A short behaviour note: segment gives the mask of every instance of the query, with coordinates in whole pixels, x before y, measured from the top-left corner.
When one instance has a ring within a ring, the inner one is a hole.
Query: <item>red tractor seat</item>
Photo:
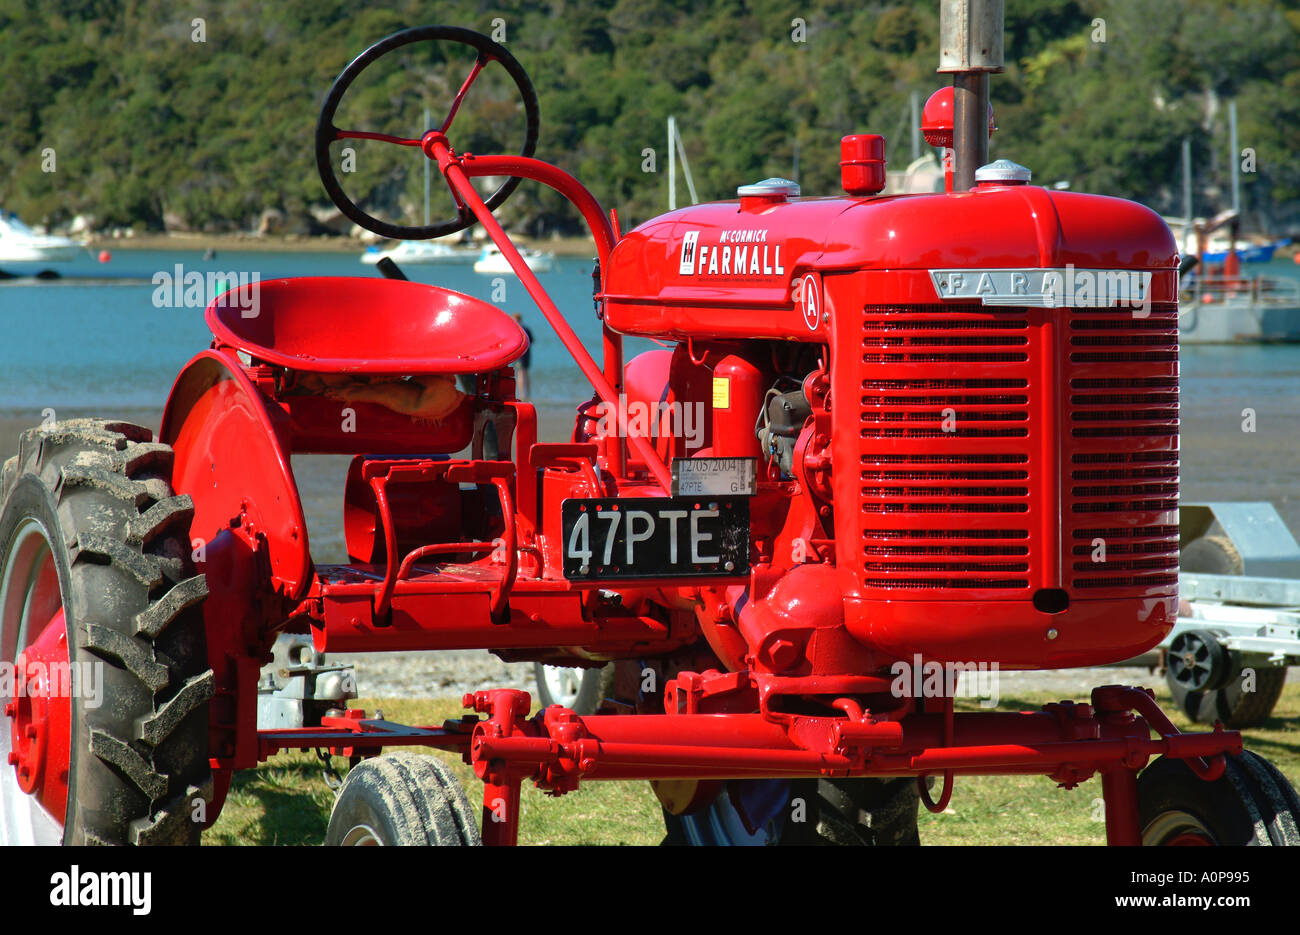
[[[401,375],[484,373],[508,365],[523,355],[529,344],[523,329],[500,308],[460,293],[416,282],[362,277],[308,277],[263,281],[236,287],[211,301],[204,317],[215,339],[264,362],[302,372]]]

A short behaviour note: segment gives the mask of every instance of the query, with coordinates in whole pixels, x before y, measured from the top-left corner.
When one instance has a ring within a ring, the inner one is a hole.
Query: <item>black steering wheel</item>
[[[365,213],[343,192],[330,158],[329,145],[339,139],[371,139],[420,148],[421,139],[405,139],[385,134],[338,129],[333,122],[339,104],[345,93],[361,72],[385,54],[412,43],[424,41],[449,41],[471,46],[477,53],[476,61],[449,108],[448,115],[439,129],[445,135],[471,85],[485,66],[493,62],[499,63],[513,80],[523,100],[526,120],[524,143],[519,155],[528,158],[534,153],[539,129],[538,107],[535,91],[521,65],[505,48],[488,37],[468,29],[444,26],[424,26],[399,31],[373,44],[349,63],[332,84],[323,104],[316,129],[315,148],[317,167],[326,192],[344,215],[367,230],[393,239],[414,240],[432,239],[461,231],[475,223],[474,215],[461,203],[456,219],[425,226],[407,226],[390,224]],[[522,179],[512,175],[484,203],[493,212],[507,199]]]

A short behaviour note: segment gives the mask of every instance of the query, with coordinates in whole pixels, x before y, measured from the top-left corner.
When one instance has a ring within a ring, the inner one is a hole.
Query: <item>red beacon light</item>
[[[932,94],[927,100],[923,108],[921,130],[928,145],[947,149],[953,146],[954,111],[954,89],[949,86],[940,89]]]
[[[950,149],[953,145],[954,111],[954,90],[951,85],[940,89],[932,94],[924,106],[922,114],[921,129],[926,142],[932,146]],[[989,106],[989,132],[990,138],[996,129],[992,105]]]
[[[940,89],[932,94],[923,107],[921,126],[922,133],[928,145],[944,148],[945,191],[952,192],[954,113],[954,87],[948,86]],[[989,105],[989,132],[990,138],[996,129],[992,105]]]
[[[862,196],[877,194],[885,188],[886,180],[885,137],[875,134],[855,134],[843,137],[841,143],[841,177],[843,190],[850,195]]]

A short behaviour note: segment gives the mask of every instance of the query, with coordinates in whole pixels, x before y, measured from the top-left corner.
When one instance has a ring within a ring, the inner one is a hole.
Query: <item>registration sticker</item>
[[[757,459],[752,458],[722,458],[700,457],[696,458],[675,458],[672,465],[672,496],[746,496],[756,494]]]

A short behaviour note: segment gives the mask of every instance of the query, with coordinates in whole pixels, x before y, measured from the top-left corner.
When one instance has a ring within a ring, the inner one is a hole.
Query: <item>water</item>
[[[38,423],[45,408],[63,415],[99,414],[154,420],[180,367],[210,342],[201,308],[157,308],[153,303],[153,275],[181,263],[187,272],[256,272],[261,279],[315,275],[376,276],[374,269],[360,263],[357,253],[224,252],[206,263],[198,251],[120,250],[109,264],[99,264],[89,255],[61,269],[68,278],[59,284],[0,284],[0,414],[6,426]],[[1256,499],[1275,502],[1294,530],[1300,527],[1300,345],[1281,346],[1190,346],[1182,349],[1183,500]],[[571,414],[553,419],[552,437],[572,426],[572,408],[592,392],[516,278],[505,277],[505,310],[522,313],[535,338],[532,360],[532,393],[542,412]],[[599,359],[600,327],[591,304],[590,260],[560,257],[556,271],[539,277],[589,350]],[[490,301],[495,277],[475,274],[469,266],[410,266],[406,271],[414,280],[435,283]],[[1268,264],[1248,266],[1249,273],[1300,278],[1300,269],[1286,252]],[[0,440],[0,459],[12,452],[12,438]],[[649,345],[645,342],[628,341],[628,356]],[[74,277],[107,277],[117,281],[78,282]],[[364,326],[364,309],[357,309],[358,325]]]
[[[178,262],[186,273],[255,273],[259,279],[321,275],[377,278],[375,268],[358,262],[359,253],[225,252],[205,262],[200,251],[119,250],[105,265],[88,256],[58,267],[64,281],[0,284],[0,412],[29,415],[37,422],[43,409],[112,412],[123,409],[160,409],[180,367],[211,342],[201,308],[159,308],[154,305],[155,273],[173,273]],[[505,276],[503,309],[521,313],[534,338],[531,360],[532,394],[539,407],[572,407],[592,394],[589,386],[516,277]],[[601,330],[591,300],[591,260],[570,257],[557,259],[556,270],[539,277],[569,323],[598,360]],[[410,266],[403,269],[412,280],[433,283],[491,302],[497,277],[473,273],[471,266]],[[357,327],[365,327],[364,308],[357,311]]]
[[[0,284],[0,411],[38,416],[43,409],[160,409],[174,377],[187,360],[210,343],[202,308],[158,308],[153,304],[155,274],[181,265],[187,273],[256,273],[260,279],[319,275],[375,277],[375,268],[361,264],[356,253],[224,252],[205,262],[200,251],[120,250],[105,265],[88,255],[58,268],[65,277],[60,283]],[[1184,400],[1189,416],[1229,398],[1247,400],[1266,407],[1288,400],[1292,406],[1300,389],[1300,346],[1188,347],[1183,349]],[[521,313],[534,336],[531,369],[533,398],[541,407],[571,407],[592,394],[590,388],[517,279],[505,276],[505,311]],[[601,329],[591,302],[591,261],[565,256],[541,281],[588,349],[599,361]],[[437,284],[491,302],[496,277],[474,273],[470,266],[410,266],[404,270],[413,280]],[[1247,267],[1252,272],[1300,279],[1300,265],[1280,256],[1268,264]],[[628,356],[650,345],[629,341]],[[358,310],[358,325],[364,327],[364,310]]]

